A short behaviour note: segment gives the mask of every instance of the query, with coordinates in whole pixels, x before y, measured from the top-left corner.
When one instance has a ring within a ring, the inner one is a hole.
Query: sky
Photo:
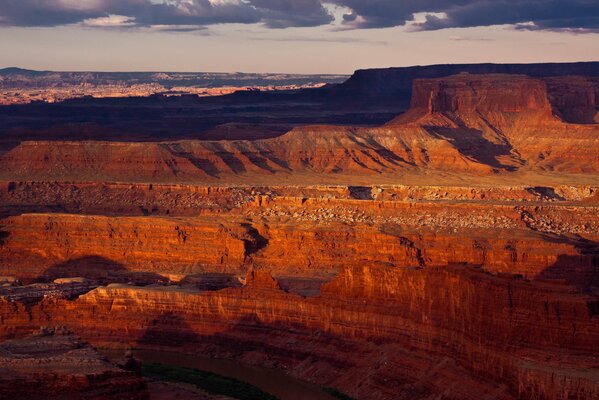
[[[347,74],[362,68],[435,64],[441,63],[599,61],[599,0],[251,0],[0,0],[0,67],[14,66],[41,70],[274,72]]]

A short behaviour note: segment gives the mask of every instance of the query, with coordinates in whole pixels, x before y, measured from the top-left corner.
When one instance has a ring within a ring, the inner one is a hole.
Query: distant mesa
[[[177,367],[204,369],[243,381],[250,375],[273,386],[272,396],[323,399],[599,399],[599,125],[597,119],[599,63],[519,65],[454,65],[359,71],[345,83],[315,89],[276,91],[244,91],[216,97],[170,96],[91,98],[0,107],[0,398],[97,400],[190,397],[187,384],[154,381]],[[58,82],[85,82],[129,93],[133,87],[114,83],[151,79],[150,92],[164,84],[184,86],[198,79],[246,79],[245,74],[141,73],[42,73],[33,78],[18,70],[5,93]],[[131,357],[111,363],[83,340],[109,354],[133,345],[138,356],[157,364],[152,375]],[[175,380],[193,384],[204,372],[187,370]],[[299,394],[294,383],[323,391],[324,397]],[[287,79],[283,76],[257,74],[256,79]],[[299,380],[281,383],[281,375]]]
[[[295,128],[278,138],[248,141],[190,141],[150,143],[77,142],[26,141],[1,157],[0,164],[4,175],[13,179],[99,180],[122,181],[183,181],[210,182],[241,175],[349,174],[376,175],[450,170],[476,174],[484,174],[522,170],[564,173],[597,173],[599,169],[599,155],[594,151],[599,144],[599,126],[595,124],[566,124],[550,105],[546,82],[528,76],[497,74],[487,75],[459,74],[443,78],[414,80],[411,110],[383,126],[371,128],[356,128],[341,126],[306,126]],[[560,102],[561,109],[568,110],[572,96],[561,96]]]

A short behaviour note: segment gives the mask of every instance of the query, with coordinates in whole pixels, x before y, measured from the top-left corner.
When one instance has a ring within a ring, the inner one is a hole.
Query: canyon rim
[[[0,1],[0,49],[11,60],[34,63],[5,38],[46,55],[42,42],[83,71],[82,46],[76,43],[43,41],[40,32],[56,40],[73,31],[90,43],[114,43],[108,59],[88,58],[108,72],[71,72],[9,67],[0,70],[0,399],[205,399],[318,399],[590,400],[599,398],[599,62],[581,55],[597,52],[597,6],[588,1],[554,2],[534,0],[526,7],[506,1],[515,12],[503,12],[482,1],[431,2],[425,6],[389,1],[183,1],[13,2]],[[388,65],[398,60],[393,35],[425,45],[447,59],[416,66],[343,70],[340,63],[349,48],[356,66]],[[193,52],[176,53],[180,64],[161,64],[184,43],[217,49],[200,65],[228,70],[254,65],[256,70],[298,67],[301,73],[186,72],[185,62],[199,62]],[[485,50],[519,43],[531,51],[550,47],[563,58],[538,63],[517,52],[503,62]],[[470,57],[449,56],[437,43],[449,32],[472,33],[446,38],[447,48],[464,50]],[[291,43],[308,59],[322,61],[322,70],[288,52]],[[271,56],[247,55],[236,46],[242,41]],[[150,62],[176,67],[158,73]],[[464,62],[479,55],[496,63]],[[321,60],[314,55],[333,48],[338,49]],[[326,59],[342,73],[331,73]],[[553,46],[558,37],[569,46]],[[58,56],[46,65],[60,65]]]

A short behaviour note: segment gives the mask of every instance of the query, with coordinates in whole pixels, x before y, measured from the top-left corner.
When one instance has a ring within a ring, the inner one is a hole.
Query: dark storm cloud
[[[171,26],[175,29],[187,30],[218,23],[260,23],[270,28],[306,27],[330,24],[334,19],[325,5],[330,4],[343,7],[347,10],[341,22],[345,27],[354,29],[402,26],[408,24],[414,30],[435,30],[448,28],[484,26],[503,24],[513,25],[520,29],[569,31],[578,32],[599,32],[599,0],[226,0],[18,0],[0,0],[0,25],[11,26],[54,26],[80,23],[97,20],[92,26],[119,26],[119,20],[122,27]],[[424,21],[413,22],[414,14],[427,13]]]
[[[514,25],[521,29],[588,31],[599,31],[599,0],[325,0],[323,1],[345,7],[351,10],[343,16],[343,23],[354,28],[376,28],[400,26],[412,21],[416,13],[429,13],[424,22],[412,24],[414,30],[433,30],[450,28],[486,26],[505,24]]]
[[[297,26],[316,26],[330,23],[334,19],[318,0],[250,0],[228,1],[190,0],[165,0],[161,1],[141,0],[0,0],[0,24],[12,26],[54,26],[78,23],[92,19],[101,18],[105,19],[112,15],[125,16],[130,17],[134,24],[129,26],[140,27],[158,25],[199,26],[223,23],[262,23],[269,27],[278,28]]]
[[[486,26],[504,24],[516,25],[523,29],[548,29],[552,30],[595,31],[599,29],[599,0],[408,0],[404,1],[384,0],[329,0],[334,3],[352,10],[344,16],[344,24],[356,28],[378,28],[402,25],[413,20],[415,13],[431,13],[424,22],[414,24],[412,28],[416,30],[433,30],[449,28]]]
[[[283,28],[291,26],[297,26],[306,27],[323,25],[331,23],[334,18],[324,7],[320,0],[248,0],[249,4],[256,7],[262,13],[262,19],[266,26],[273,28]]]
[[[595,31],[599,30],[599,1],[595,0],[531,0],[527,1],[501,0],[483,1],[468,2],[467,4],[453,5],[441,11],[446,12],[447,18],[441,18],[434,16],[428,16],[425,22],[416,25],[416,29],[427,30],[433,30],[454,27],[469,27],[508,24],[516,25],[522,29],[543,30],[550,30]]]
[[[0,0],[0,16],[6,25],[21,26],[53,26],[77,23],[90,19],[101,18],[106,18],[112,15],[128,16],[134,21],[136,26],[165,25],[206,25],[220,23],[256,23],[261,21],[260,11],[243,1],[235,4],[225,3],[217,3],[213,4],[208,0],[182,0],[158,2],[149,0]]]

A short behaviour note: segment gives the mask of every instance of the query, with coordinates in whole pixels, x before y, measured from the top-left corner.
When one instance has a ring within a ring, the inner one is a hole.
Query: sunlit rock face
[[[0,214],[0,340],[20,340],[43,327],[56,331],[67,329],[93,345],[111,347],[129,346],[229,358],[248,364],[273,368],[360,399],[594,399],[599,397],[598,343],[599,331],[599,234],[598,127],[586,118],[595,105],[589,78],[536,79],[526,76],[460,74],[448,77],[414,80],[411,110],[380,127],[300,126],[277,138],[257,140],[158,142],[25,142],[1,157]],[[127,374],[123,388],[134,383]]]
[[[547,92],[547,84],[540,80],[518,75],[479,75],[462,74],[444,78],[414,81],[411,109],[384,126],[377,128],[360,128],[320,126],[306,126],[294,129],[279,138],[250,141],[187,141],[170,143],[60,142],[37,141],[23,143],[2,156],[0,163],[6,176],[22,180],[90,180],[164,182],[199,182],[264,181],[264,175],[285,175],[298,182],[317,182],[323,176],[333,179],[340,174],[374,176],[392,181],[397,174],[438,174],[445,171],[478,175],[513,172],[597,173],[599,158],[596,153],[598,128],[596,124],[568,124],[554,113]],[[579,96],[564,95],[556,102],[563,116],[572,109],[578,109]],[[590,91],[582,96],[593,104],[595,95]]]

